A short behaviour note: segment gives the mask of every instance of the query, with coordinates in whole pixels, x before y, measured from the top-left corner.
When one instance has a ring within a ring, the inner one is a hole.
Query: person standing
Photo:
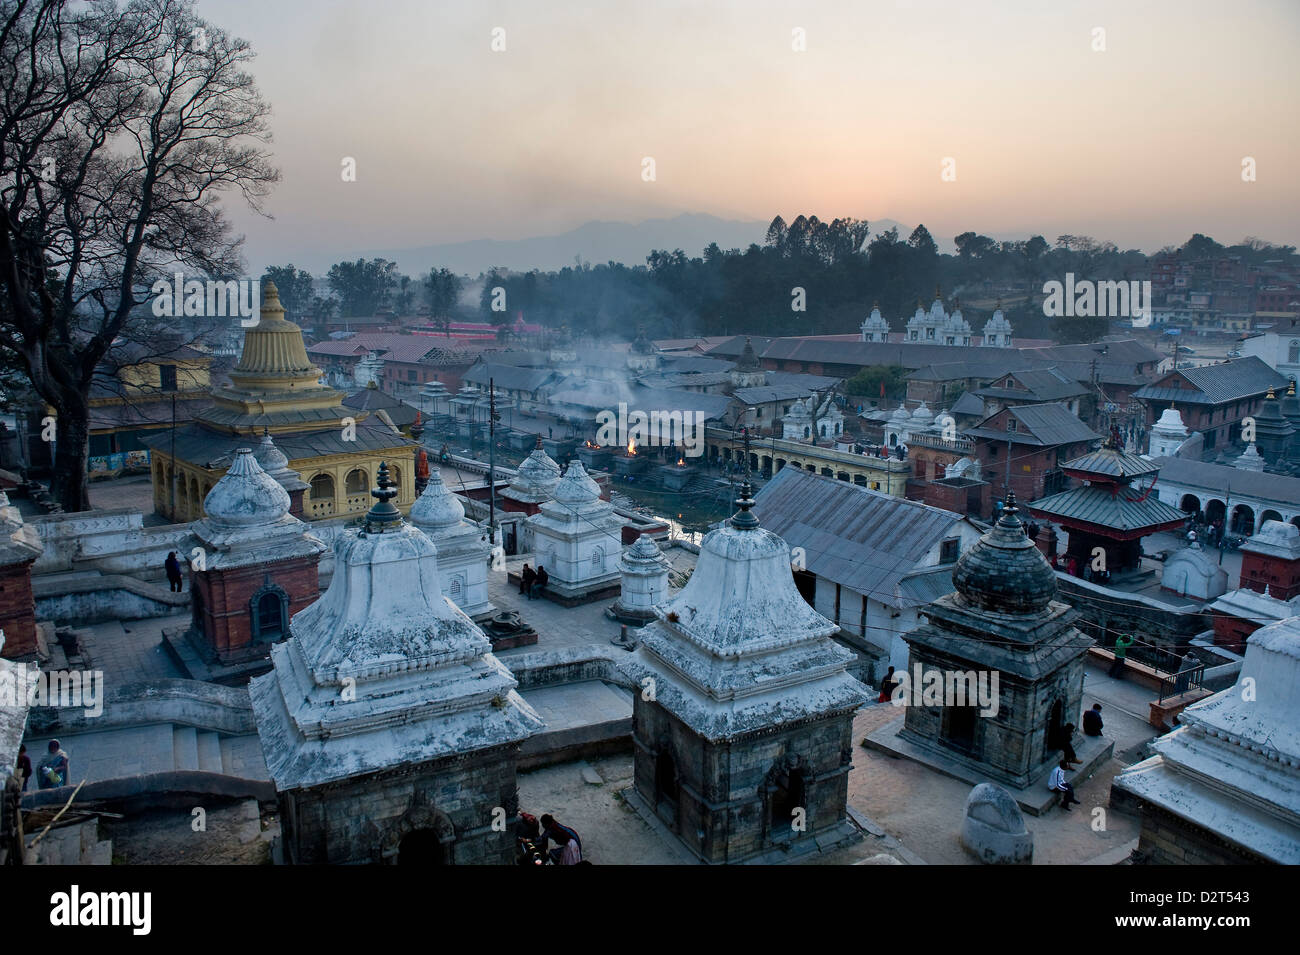
[[[48,745],[48,754],[40,763],[38,774],[39,789],[57,788],[68,784],[70,764],[68,756],[62,749],[58,740],[51,740]]]
[[[536,577],[536,573],[527,562],[522,566],[521,575],[521,581],[519,591],[521,595],[531,596],[531,589]]]
[[[21,780],[22,791],[26,791],[28,786],[28,782],[33,773],[32,763],[30,758],[27,754],[27,749],[25,744],[20,744],[19,753],[15,773]]]
[[[892,694],[897,684],[894,678],[895,668],[891,665],[880,684],[880,690],[877,702],[882,703],[888,702],[892,699]]]
[[[1126,665],[1126,657],[1128,649],[1134,642],[1134,638],[1127,634],[1121,634],[1116,640],[1114,646],[1114,660],[1108,672],[1109,676],[1116,679],[1122,678]]]
[[[183,579],[181,567],[175,552],[168,553],[165,563],[165,571],[170,587],[171,592],[179,593],[182,592],[182,583]]]
[[[540,819],[541,827],[541,840],[540,847],[545,853],[548,841],[556,842],[556,848],[549,849],[549,856],[553,864],[562,865],[577,865],[581,860],[581,840],[575,830],[559,823],[549,814],[543,814]]]

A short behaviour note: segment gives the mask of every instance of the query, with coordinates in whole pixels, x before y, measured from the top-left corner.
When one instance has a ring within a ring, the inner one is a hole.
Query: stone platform
[[[204,645],[195,636],[192,628],[182,628],[164,629],[162,633],[162,645],[168,655],[186,678],[232,686],[246,685],[250,679],[268,672],[272,669],[270,657],[270,644],[264,644],[266,655],[228,664],[223,663]]]
[[[868,735],[862,742],[862,747],[888,755],[912,760],[942,774],[971,784],[992,783],[1009,791],[1022,810],[1034,816],[1041,816],[1059,802],[1060,794],[1046,788],[1050,767],[1026,787],[1018,788],[994,777],[980,774],[957,759],[947,757],[898,736],[905,722],[901,711],[898,717]],[[1111,739],[1088,737],[1080,734],[1076,736],[1075,749],[1081,763],[1069,773],[1067,779],[1077,790],[1081,781],[1087,779],[1111,758],[1115,744]]]
[[[571,590],[561,583],[556,582],[553,577],[543,593],[543,598],[567,608],[575,607],[618,596],[621,592],[621,583],[618,578],[593,590],[579,592]],[[517,592],[522,580],[516,570],[510,570],[507,578]],[[521,594],[521,599],[529,599]]]

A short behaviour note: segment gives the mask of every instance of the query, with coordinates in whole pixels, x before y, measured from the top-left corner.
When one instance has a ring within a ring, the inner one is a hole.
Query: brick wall
[[[0,628],[4,633],[4,644],[0,652],[4,657],[13,659],[37,653],[37,642],[35,624],[35,607],[31,581],[32,561],[22,561],[0,567]]]

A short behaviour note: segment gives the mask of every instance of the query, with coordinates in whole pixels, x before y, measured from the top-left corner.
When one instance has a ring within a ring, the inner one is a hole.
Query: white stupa
[[[1266,463],[1264,458],[1258,451],[1255,443],[1251,442],[1243,453],[1236,458],[1233,466],[1238,469],[1250,471],[1263,472]]]
[[[1187,439],[1189,434],[1179,412],[1172,406],[1163,411],[1160,418],[1152,427],[1149,433],[1149,456],[1154,457],[1174,457],[1178,449]]]
[[[811,400],[797,399],[791,407],[789,412],[781,418],[782,428],[782,438],[786,440],[801,441],[808,440],[811,436],[812,415],[807,403]]]
[[[535,506],[552,499],[562,476],[561,467],[543,450],[541,434],[538,434],[534,451],[521,464],[514,479],[507,488],[500,492],[500,496],[523,505]]]
[[[390,500],[396,493],[381,465],[374,505],[359,530],[346,532],[335,541],[335,572],[325,595],[292,618],[290,639],[272,648],[273,672],[252,680],[249,691],[268,770],[279,792],[304,789],[518,742],[542,728],[542,720],[516,692],[516,678],[490,651],[490,641],[468,616],[442,594],[436,547],[423,531],[405,522]]]
[[[619,583],[618,557],[621,551],[621,533],[623,521],[614,511],[610,503],[601,499],[599,487],[587,474],[581,462],[576,459],[570,463],[564,476],[555,487],[553,499],[542,504],[539,513],[532,515],[527,521],[537,565],[546,570],[549,578],[548,591],[566,600],[594,599],[605,594]]]
[[[288,458],[275,444],[269,430],[266,430],[254,456],[259,466],[288,492],[305,491],[309,489],[309,485],[301,479],[301,475],[290,468]]]
[[[885,427],[884,436],[886,446],[892,448],[906,443],[910,429],[911,416],[904,404],[900,403],[899,407],[891,414]]]
[[[1248,639],[1243,666],[1236,685],[1181,711],[1179,728],[1149,744],[1156,754],[1118,774],[1113,785],[1148,807],[1176,818],[1178,827],[1188,834],[1187,858],[1222,840],[1247,861],[1300,865],[1300,617],[1292,617],[1253,632]],[[1161,857],[1163,847],[1149,843],[1145,821],[1140,848]],[[1160,842],[1179,841],[1177,833],[1162,825]]]
[[[610,616],[631,623],[645,622],[655,618],[654,607],[667,599],[669,586],[669,567],[668,562],[653,539],[643,533],[634,544],[623,553],[619,563],[621,575],[621,589],[619,598],[610,609]]]
[[[443,482],[439,467],[430,468],[429,480],[423,492],[410,509],[409,520],[433,541],[437,549],[440,579],[444,594],[471,618],[482,619],[495,611],[488,594],[489,559],[491,548],[478,527],[465,520],[465,509],[459,498]]]
[[[234,461],[203,501],[204,517],[191,525],[193,534],[204,550],[203,563],[206,570],[218,570],[274,563],[281,560],[324,553],[326,546],[310,533],[309,525],[289,513],[290,497],[284,486],[264,470],[250,448],[236,450]],[[268,458],[264,443],[263,456]]]

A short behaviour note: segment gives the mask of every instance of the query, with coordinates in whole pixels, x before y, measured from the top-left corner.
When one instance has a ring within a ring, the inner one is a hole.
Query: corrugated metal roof
[[[1300,478],[1234,468],[1228,466],[1174,457],[1156,458],[1161,470],[1161,480],[1202,489],[1219,498],[1243,496],[1255,497],[1300,509]]]
[[[1271,387],[1280,388],[1287,386],[1289,379],[1269,366],[1256,355],[1225,362],[1193,368],[1178,369],[1155,383],[1137,390],[1133,396],[1150,401],[1178,401],[1201,404],[1217,404],[1262,395]],[[1167,383],[1180,378],[1192,385],[1193,389],[1172,387]]]
[[[1123,494],[1113,494],[1105,487],[1085,486],[1060,493],[1026,505],[1034,515],[1060,520],[1074,520],[1124,531],[1133,531],[1145,528],[1156,528],[1173,523],[1180,524],[1188,517],[1183,512],[1161,501],[1153,493],[1144,498]]]
[[[913,571],[931,547],[954,533],[953,526],[965,520],[961,515],[792,468],[781,469],[757,494],[754,510],[763,526],[785,539],[788,544],[805,548],[807,571],[892,606],[900,606],[899,582]]]
[[[1016,419],[1019,425],[1016,431],[1011,432],[977,426],[962,432],[966,436],[983,437],[1003,441],[1010,440],[1015,443],[1051,447],[1097,439],[1101,437],[1088,427],[1065,406],[1059,403],[1016,406],[1004,411]]]
[[[395,432],[376,419],[368,418],[356,423],[355,440],[345,441],[340,430],[334,428],[313,432],[289,432],[274,435],[275,445],[292,461],[363,451],[379,451],[391,449],[402,455],[411,455],[417,444]],[[224,435],[193,424],[175,430],[175,454],[182,460],[208,468],[224,468],[230,464],[236,449],[244,447],[256,448],[258,439],[247,435]],[[172,446],[172,432],[170,428],[141,435],[140,443],[164,453],[170,453]]]
[[[478,362],[462,376],[462,380],[486,387],[491,379],[498,390],[535,392],[554,378],[555,374],[552,370],[544,368],[539,369],[486,362]]]

